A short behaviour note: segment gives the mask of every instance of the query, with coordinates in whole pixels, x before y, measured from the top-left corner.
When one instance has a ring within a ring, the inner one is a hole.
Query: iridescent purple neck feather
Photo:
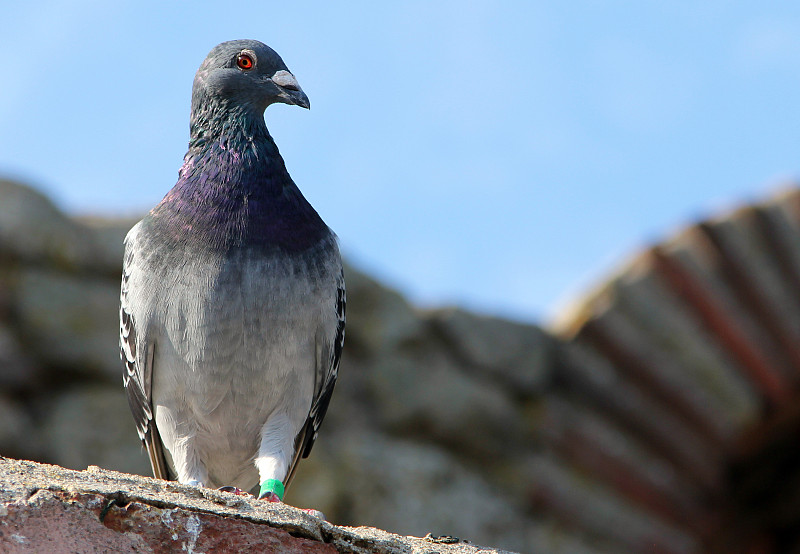
[[[263,118],[263,110],[246,105],[232,105],[223,101],[207,98],[200,104],[193,103],[189,148],[179,173],[179,181],[151,213],[152,219],[161,221],[167,234],[179,242],[197,240],[209,248],[251,247],[268,250],[277,249],[286,252],[297,252],[309,249],[331,232],[291,179],[276,145],[269,133]]]

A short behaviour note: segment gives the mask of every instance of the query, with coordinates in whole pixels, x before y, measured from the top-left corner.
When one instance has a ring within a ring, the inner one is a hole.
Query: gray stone
[[[16,390],[25,390],[33,388],[38,382],[41,375],[40,366],[33,361],[30,356],[25,353],[23,348],[16,336],[9,327],[0,321],[0,389],[5,391]]]
[[[19,401],[4,395],[0,395],[0,456],[18,457],[28,459],[39,459],[43,454],[43,439],[30,413]]]
[[[429,532],[435,535],[451,535],[508,549],[527,551],[538,524],[535,519],[523,517],[521,508],[508,495],[492,486],[481,472],[481,466],[469,467],[434,445],[427,445],[408,440],[390,439],[372,432],[338,433],[318,451],[316,445],[307,467],[301,467],[298,481],[287,495],[287,500],[301,506],[309,506],[323,510],[340,506],[336,511],[347,515],[347,523],[356,522],[389,530],[396,533],[423,536]]]
[[[427,344],[408,348],[391,356],[382,357],[374,361],[370,372],[365,376],[379,412],[375,414],[389,429],[402,434],[433,438],[447,445],[452,450],[466,455],[479,454],[491,457],[499,450],[513,450],[524,444],[525,434],[518,406],[506,394],[503,388],[489,379],[476,379],[439,349]]]
[[[696,319],[686,305],[676,293],[665,286],[663,282],[653,271],[651,264],[643,263],[624,274],[615,284],[616,303],[634,319],[638,327],[669,356],[672,363],[680,367],[680,374],[673,377],[686,379],[691,387],[696,387],[713,399],[713,404],[723,406],[717,414],[721,424],[738,427],[751,424],[757,417],[760,401],[736,366],[729,353],[716,342],[702,323]]]
[[[40,362],[62,370],[66,368],[81,374],[96,376],[115,383],[121,382],[121,365],[118,345],[119,325],[118,320],[119,284],[113,280],[82,276],[45,269],[24,268],[19,271],[13,308],[15,312],[20,335],[28,346],[30,354]]]
[[[90,465],[142,475],[151,475],[149,462],[136,433],[123,388],[119,386],[99,385],[70,389],[53,398],[44,399],[39,403],[40,412],[44,421],[42,433],[46,447],[46,458],[60,465],[73,469],[83,469]]]
[[[95,259],[96,246],[93,235],[81,225],[71,220],[58,210],[50,200],[32,189],[7,180],[0,179],[0,248],[0,252],[26,262],[47,263],[63,269],[76,270],[96,270],[100,267]]]
[[[788,375],[792,371],[781,358],[768,331],[762,327],[755,316],[743,303],[732,286],[711,245],[694,229],[689,229],[668,242],[666,251],[675,260],[707,291],[706,301],[722,313],[724,317],[739,333],[741,341],[746,341],[747,345],[761,360],[778,374]]]
[[[693,474],[710,487],[719,487],[722,477],[721,460],[723,453],[715,450],[673,414],[669,411],[669,407],[657,402],[638,387],[624,378],[614,365],[592,348],[579,342],[574,342],[562,347],[561,352],[563,363],[561,377],[568,389],[616,419],[625,422],[629,432],[637,438],[659,446],[670,454],[687,474]]]
[[[654,545],[658,545],[666,551],[687,554],[700,551],[695,540],[680,529],[672,527],[651,517],[645,512],[627,503],[598,481],[587,478],[560,460],[547,456],[536,455],[529,462],[529,479],[540,490],[538,496],[545,498],[553,511],[570,514],[601,543],[605,542],[618,545],[617,552],[636,552],[647,551]]]
[[[787,341],[793,344],[800,342],[800,312],[795,293],[792,289],[793,283],[787,282],[774,260],[771,250],[757,223],[755,208],[750,208],[737,211],[729,217],[718,222],[715,227],[721,239],[737,260],[741,269],[746,275],[760,301],[761,309],[770,314],[774,324],[783,329]],[[769,212],[764,211],[764,217],[769,218]]]
[[[456,308],[431,311],[430,317],[435,329],[442,334],[463,362],[476,367],[488,373],[491,378],[496,379],[508,386],[516,394],[531,395],[542,391],[548,380],[552,366],[551,359],[553,348],[553,339],[536,326],[521,324],[493,317],[481,316]]]
[[[356,351],[358,355],[375,355],[420,335],[423,330],[421,321],[410,305],[402,296],[353,268],[350,264],[345,264],[345,276],[347,287],[347,329],[346,348]]]
[[[105,274],[112,278],[121,277],[122,262],[124,251],[124,239],[131,227],[139,221],[142,217],[118,218],[92,217],[84,216],[74,219],[79,223],[92,235],[95,248],[94,253],[94,260],[97,266],[102,269]]]

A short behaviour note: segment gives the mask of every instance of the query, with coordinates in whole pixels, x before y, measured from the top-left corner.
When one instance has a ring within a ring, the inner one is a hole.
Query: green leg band
[[[271,492],[278,496],[279,500],[283,501],[284,491],[284,486],[282,482],[278,480],[274,479],[268,479],[261,483],[259,498],[263,497],[266,493]]]

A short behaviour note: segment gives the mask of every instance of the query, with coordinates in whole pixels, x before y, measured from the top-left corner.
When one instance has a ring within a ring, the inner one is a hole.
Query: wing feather
[[[295,473],[299,460],[308,456],[318,435],[319,429],[326,414],[335,386],[345,338],[346,306],[346,292],[343,272],[339,273],[337,280],[337,293],[335,306],[337,323],[334,335],[325,339],[323,356],[319,356],[319,363],[324,365],[324,372],[322,378],[318,380],[310,411],[305,424],[297,439],[295,453],[284,485],[288,487]]]
[[[163,446],[154,421],[151,394],[152,371],[154,352],[154,345],[148,343],[136,324],[134,313],[130,304],[129,285],[131,275],[135,268],[135,227],[126,240],[120,298],[120,354],[123,364],[123,383],[139,437],[146,449],[155,478],[169,479],[169,474],[163,451]]]

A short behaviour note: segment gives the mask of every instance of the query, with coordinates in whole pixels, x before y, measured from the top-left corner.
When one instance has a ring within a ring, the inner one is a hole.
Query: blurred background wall
[[[800,190],[792,188],[770,199],[700,222],[637,254],[575,302],[549,330],[453,308],[419,309],[396,292],[348,266],[348,331],[340,382],[319,440],[287,496],[288,503],[319,508],[335,523],[376,526],[407,535],[448,534],[524,552],[790,552],[800,548],[800,412],[797,401],[800,357]],[[117,345],[119,280],[122,238],[132,222],[118,219],[69,218],[34,189],[6,180],[0,184],[0,454],[82,469],[90,465],[149,475],[149,464],[137,438],[122,387]]]

